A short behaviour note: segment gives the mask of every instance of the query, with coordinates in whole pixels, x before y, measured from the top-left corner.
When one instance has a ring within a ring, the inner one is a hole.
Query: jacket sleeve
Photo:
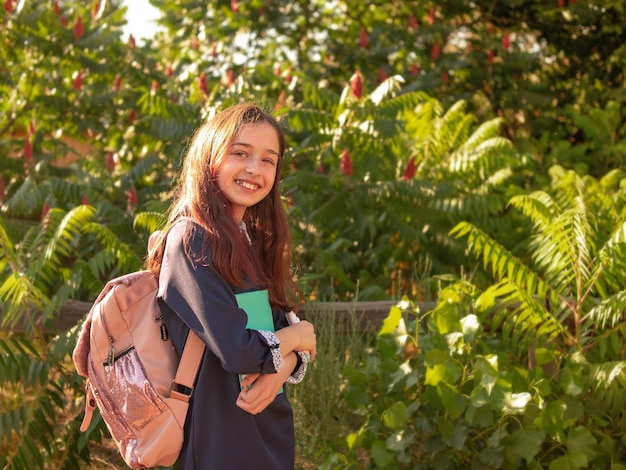
[[[281,367],[282,361],[278,347],[279,343],[278,338],[271,332],[250,330],[246,329],[247,319],[246,313],[238,307],[234,293],[231,287],[209,263],[195,263],[185,252],[182,241],[185,229],[193,230],[190,245],[191,251],[197,254],[201,252],[202,240],[200,228],[189,222],[179,222],[171,229],[167,239],[159,281],[158,301],[174,312],[186,326],[194,331],[207,346],[208,350],[218,358],[225,370],[239,374],[258,372],[262,374],[274,373]]]

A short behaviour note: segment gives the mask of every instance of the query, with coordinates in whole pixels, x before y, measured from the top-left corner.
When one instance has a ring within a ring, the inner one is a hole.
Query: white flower
[[[460,321],[462,328],[463,334],[474,334],[478,329],[480,325],[477,316],[473,314],[470,314],[460,319]]]
[[[528,403],[531,401],[531,396],[529,392],[519,393],[507,394],[505,405],[505,410],[510,413],[518,413],[523,411]]]
[[[450,333],[445,336],[448,344],[449,350],[451,356],[456,353],[461,355],[463,352],[463,334],[459,332]]]

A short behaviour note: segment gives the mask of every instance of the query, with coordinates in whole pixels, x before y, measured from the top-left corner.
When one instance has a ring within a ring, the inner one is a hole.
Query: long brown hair
[[[186,153],[173,202],[170,208],[166,230],[180,217],[190,218],[205,230],[204,248],[210,247],[211,261],[216,270],[231,285],[246,286],[249,282],[268,290],[272,307],[285,310],[291,309],[293,298],[286,293],[287,288],[291,288],[290,294],[298,292],[290,275],[290,244],[288,223],[281,199],[279,184],[285,149],[285,139],[280,125],[273,116],[254,104],[239,104],[221,111],[201,125],[194,133]],[[217,172],[226,150],[244,126],[258,123],[268,123],[275,129],[279,143],[279,155],[274,183],[268,195],[254,206],[247,208],[243,218],[252,242],[251,246],[232,215],[230,203],[219,189],[217,182]],[[157,274],[161,266],[165,236],[157,240],[154,249],[149,252],[146,267]],[[189,253],[189,232],[184,240],[185,250]],[[200,263],[207,262],[205,257],[193,260]]]

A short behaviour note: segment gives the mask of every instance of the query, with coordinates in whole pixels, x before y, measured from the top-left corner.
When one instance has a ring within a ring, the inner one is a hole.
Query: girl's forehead
[[[243,123],[239,128],[235,135],[238,135],[254,131],[258,129],[269,130],[274,128],[270,124],[264,121],[256,121],[258,122],[247,123]]]
[[[256,141],[261,140],[265,142],[274,142],[277,146],[279,143],[279,136],[277,131],[271,124],[264,121],[247,124],[243,125],[233,137],[233,142],[236,142],[240,140],[254,140]]]

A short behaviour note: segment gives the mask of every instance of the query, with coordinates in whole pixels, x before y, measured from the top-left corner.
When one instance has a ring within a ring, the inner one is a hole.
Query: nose
[[[245,170],[248,174],[254,175],[259,173],[256,161],[252,160],[248,162],[246,167]]]

